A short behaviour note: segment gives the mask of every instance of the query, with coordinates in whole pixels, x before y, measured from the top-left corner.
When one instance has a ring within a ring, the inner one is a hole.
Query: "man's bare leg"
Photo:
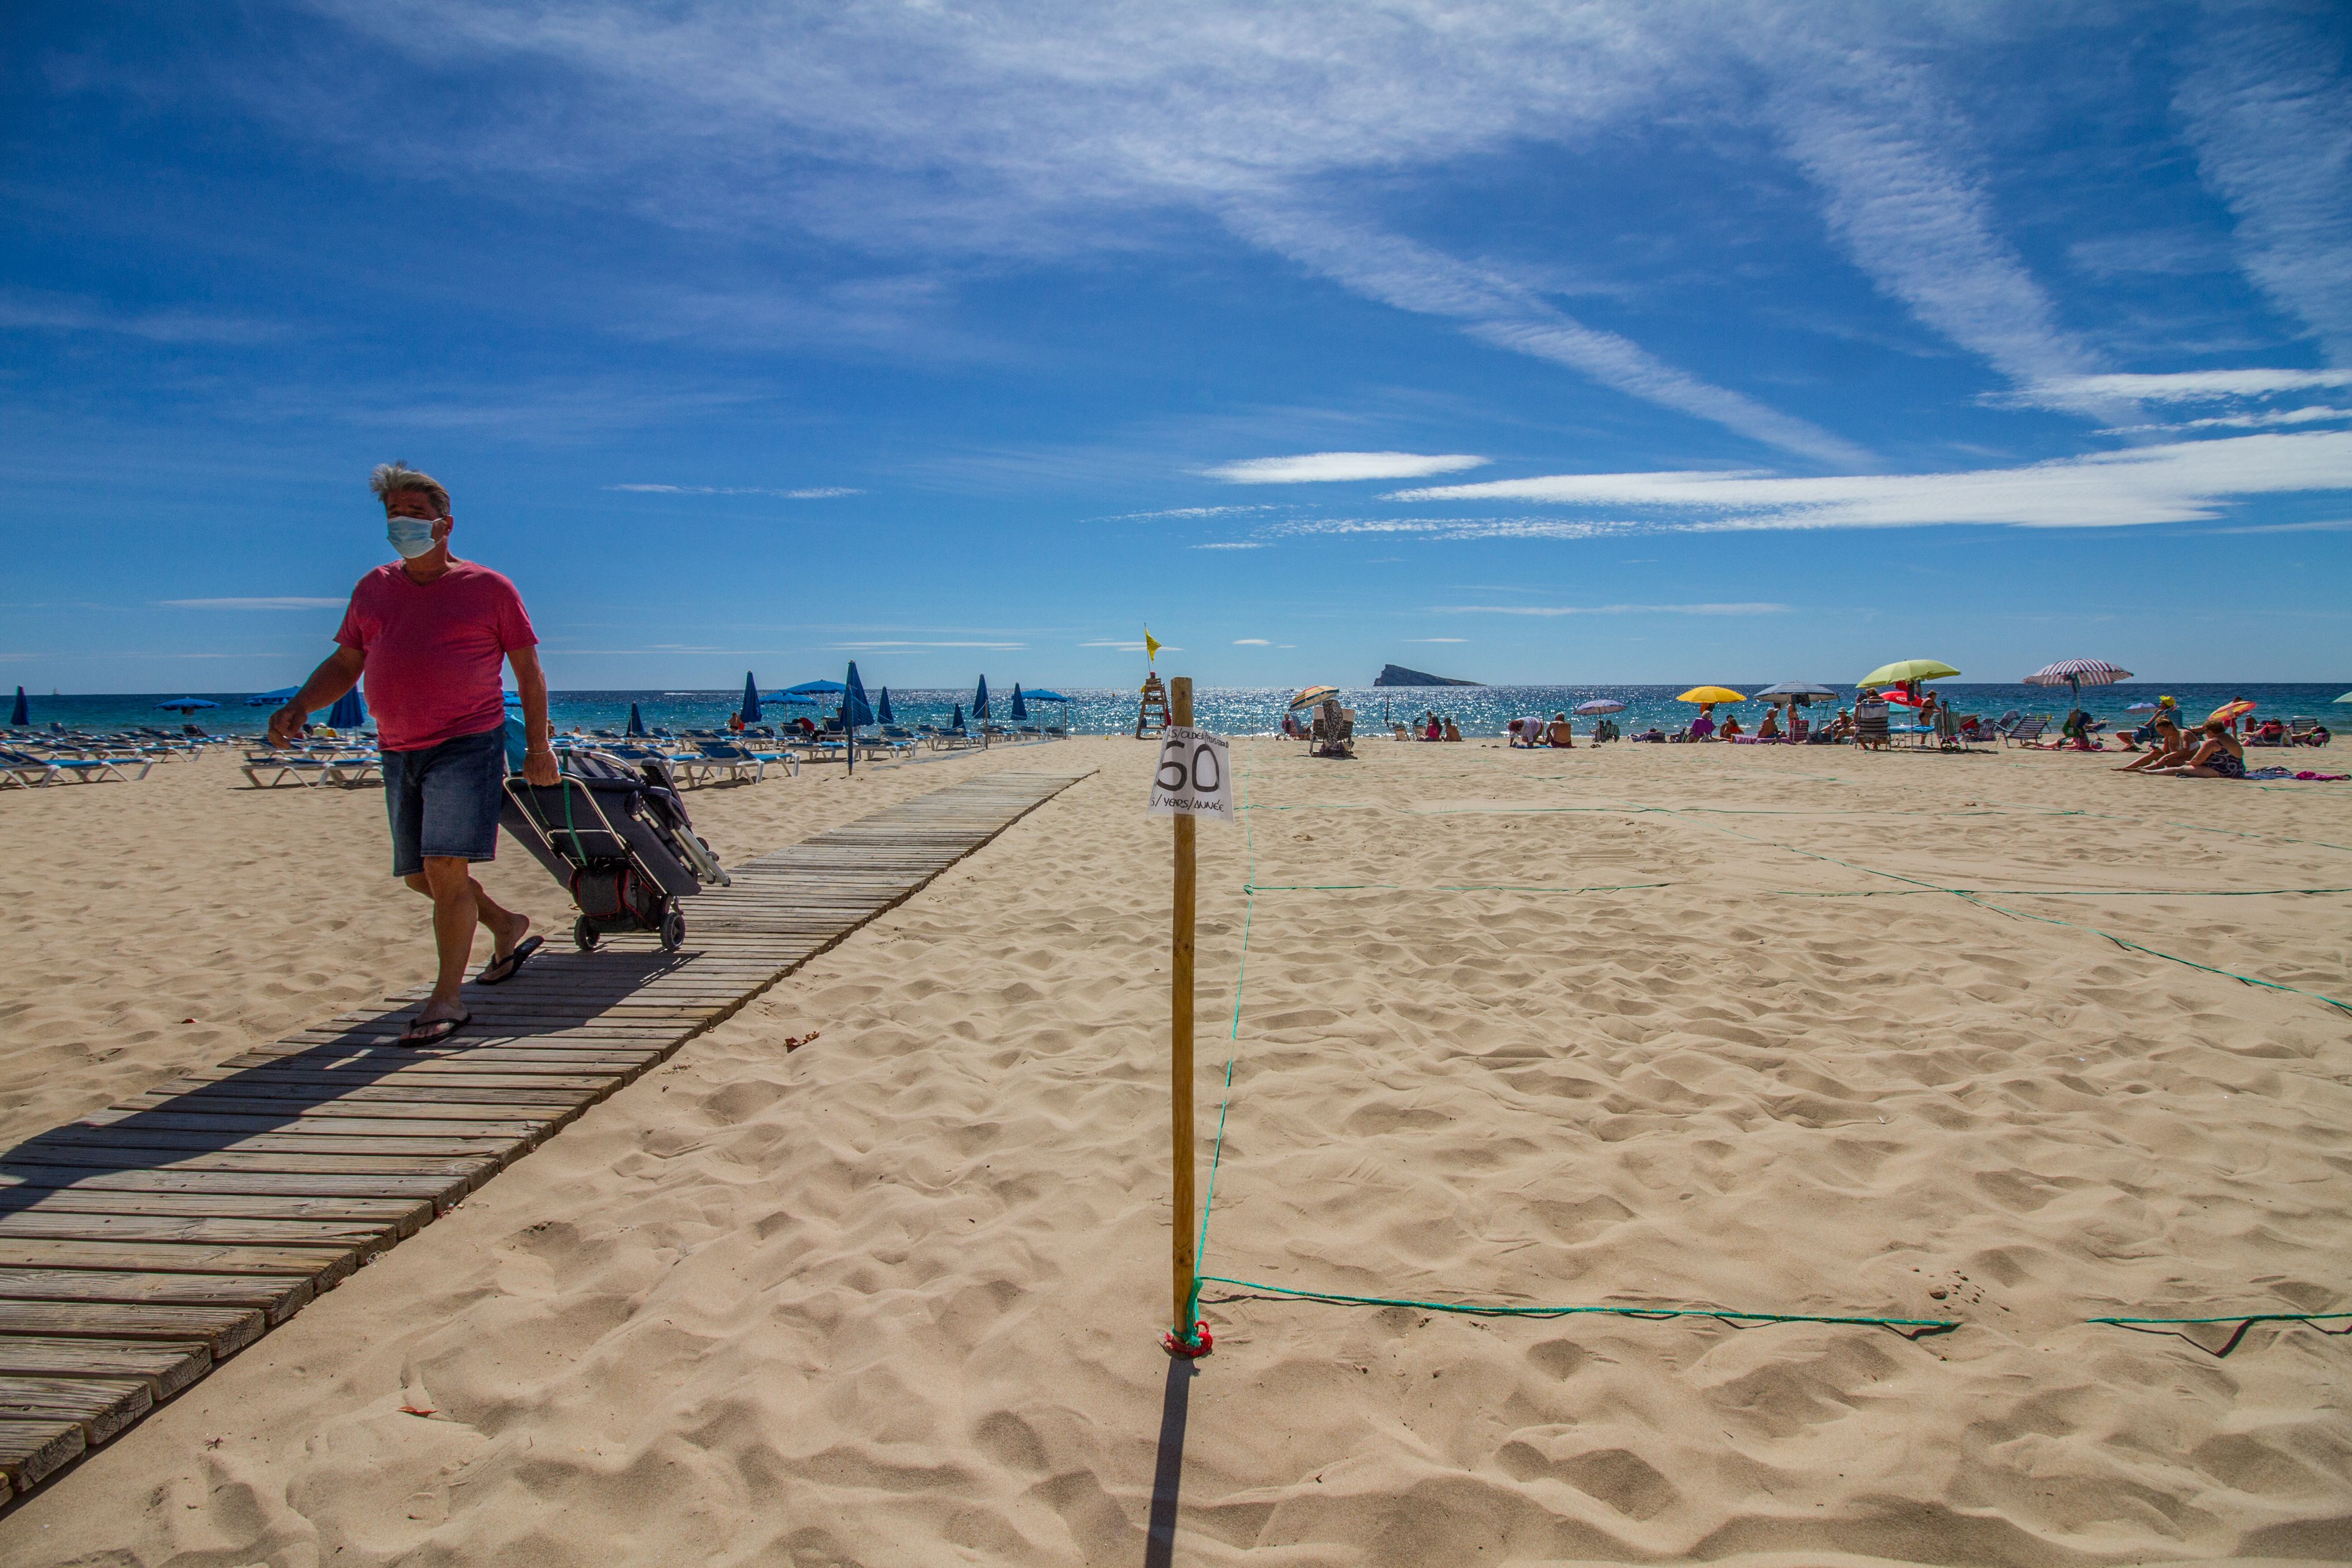
[[[461,856],[426,856],[424,873],[404,879],[411,888],[433,899],[435,933],[439,961],[435,991],[419,1015],[419,1021],[460,1018],[465,1012],[457,998],[470,960],[474,931],[478,924],[492,932],[495,956],[503,956],[521,940],[530,924],[528,917],[498,905],[470,875],[469,862]]]

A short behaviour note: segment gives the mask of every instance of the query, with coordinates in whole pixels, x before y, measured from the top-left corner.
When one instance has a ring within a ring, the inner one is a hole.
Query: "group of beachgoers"
[[[2245,779],[2247,770],[2243,745],[2232,730],[2231,719],[2217,715],[2200,726],[2183,729],[2175,698],[2166,695],[2160,698],[2156,712],[2134,738],[2145,737],[2148,749],[2116,770],[2193,778]]]

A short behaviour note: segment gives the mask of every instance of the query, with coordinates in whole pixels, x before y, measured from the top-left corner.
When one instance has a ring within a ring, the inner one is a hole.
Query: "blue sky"
[[[478,0],[259,0],[241,6],[13,5],[0,26],[0,468],[5,471],[0,683],[69,691],[249,690],[293,681],[323,652],[352,580],[387,555],[365,471],[401,457],[451,486],[460,549],[519,580],[557,687],[783,685],[857,659],[877,685],[1127,684],[1147,618],[1180,671],[1217,685],[1365,681],[1387,660],[1489,681],[1849,678],[1892,657],[1937,656],[1986,680],[2089,655],[2164,680],[2352,677],[2352,14],[2339,5],[542,5]]]

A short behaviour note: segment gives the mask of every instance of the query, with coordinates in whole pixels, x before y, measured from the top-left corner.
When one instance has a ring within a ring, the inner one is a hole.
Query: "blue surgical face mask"
[[[387,536],[389,541],[404,559],[414,559],[430,552],[434,547],[434,523],[428,520],[396,516],[388,518]]]

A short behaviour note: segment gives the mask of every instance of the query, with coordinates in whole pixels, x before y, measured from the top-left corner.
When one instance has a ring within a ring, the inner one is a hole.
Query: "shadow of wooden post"
[[[1171,1356],[1165,1390],[1145,1556],[1146,1568],[1168,1568],[1172,1563],[1188,1416],[1190,1385],[1198,1373],[1197,1364],[1191,1359]]]

